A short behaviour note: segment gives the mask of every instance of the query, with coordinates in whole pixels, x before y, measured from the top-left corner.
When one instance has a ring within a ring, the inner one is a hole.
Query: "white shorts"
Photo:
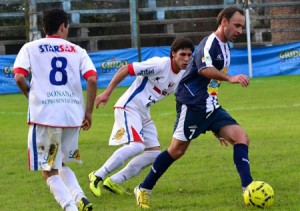
[[[109,141],[109,145],[113,145],[128,144],[131,142],[144,142],[145,148],[149,148],[153,147],[160,146],[157,131],[154,122],[150,119],[147,121],[143,121],[140,114],[133,110],[115,108],[114,112],[115,120],[112,131]]]
[[[76,162],[81,163],[80,156],[78,148],[78,142],[79,132],[80,128],[56,128],[44,126],[34,124],[29,126],[28,141],[28,153],[29,169],[33,171],[39,170],[48,171],[52,169],[61,169],[62,163],[71,162]]]

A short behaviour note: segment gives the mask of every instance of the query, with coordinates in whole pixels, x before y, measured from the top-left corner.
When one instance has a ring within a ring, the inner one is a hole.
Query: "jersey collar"
[[[46,38],[61,38],[61,36],[57,35],[46,35]]]

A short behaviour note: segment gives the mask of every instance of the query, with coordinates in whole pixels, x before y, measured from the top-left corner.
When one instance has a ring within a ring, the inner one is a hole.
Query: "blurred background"
[[[175,37],[182,36],[190,37],[197,45],[202,38],[215,30],[217,26],[216,21],[217,14],[226,6],[234,4],[242,8],[248,8],[250,16],[250,38],[252,47],[291,43],[300,41],[300,0],[294,0],[181,0],[0,0],[0,55],[17,54],[24,43],[44,36],[41,24],[42,15],[44,10],[55,7],[64,9],[70,16],[69,40],[81,46],[89,52],[94,52],[111,49],[118,49],[157,46],[170,46]],[[234,47],[247,47],[247,34],[245,29],[243,35],[235,42]]]

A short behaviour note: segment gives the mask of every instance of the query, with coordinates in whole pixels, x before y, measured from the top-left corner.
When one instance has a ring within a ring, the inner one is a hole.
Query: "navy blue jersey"
[[[195,55],[193,61],[189,65],[182,78],[175,93],[176,97],[176,101],[198,109],[203,109],[206,113],[211,112],[220,106],[217,99],[218,91],[221,81],[210,79],[200,75],[199,72],[203,69],[207,67],[214,67],[218,70],[226,74],[230,63],[230,56],[229,45],[219,40],[213,32],[211,35],[204,38],[199,44]]]

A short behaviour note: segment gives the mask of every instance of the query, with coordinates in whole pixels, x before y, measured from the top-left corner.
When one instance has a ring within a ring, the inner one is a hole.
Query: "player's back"
[[[53,126],[80,126],[84,115],[81,79],[80,73],[83,68],[85,70],[94,69],[94,65],[84,59],[87,55],[84,49],[61,38],[55,37],[48,37],[25,44],[19,53],[15,65],[24,69],[30,70],[31,76],[29,98],[29,112],[30,114],[28,122]]]
[[[81,49],[77,46],[63,39],[59,38],[44,38],[27,44],[27,48],[30,59],[31,64],[30,65],[32,74],[40,80],[45,79],[48,83],[49,79],[49,73],[50,75],[50,82],[49,86],[61,85],[66,84],[66,80],[70,79],[67,77],[71,75],[74,82],[78,82],[78,74],[80,70],[80,59]],[[67,69],[68,74],[64,73]]]

